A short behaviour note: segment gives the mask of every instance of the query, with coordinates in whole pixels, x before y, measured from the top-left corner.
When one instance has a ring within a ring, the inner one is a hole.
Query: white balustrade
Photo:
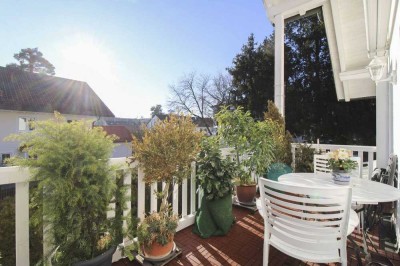
[[[0,185],[4,185],[15,184],[15,214],[16,224],[15,228],[16,252],[16,265],[29,265],[29,186],[30,174],[28,169],[17,167],[0,167]],[[134,163],[129,166],[126,163],[126,158],[111,158],[110,164],[115,165],[117,170],[124,170],[124,185],[128,185],[127,194],[128,198],[131,199],[131,172],[126,170],[133,169],[137,172],[138,177],[137,184],[137,214],[138,218],[143,219],[146,212],[146,198],[150,198],[150,208],[147,212],[156,211],[159,207],[157,204],[157,199],[153,192],[157,189],[157,184],[153,184],[150,189],[150,195],[146,195],[149,191],[143,181],[144,174],[143,170]],[[179,198],[179,185],[175,185],[172,190],[172,207],[174,212],[178,214],[179,206],[179,199],[181,200],[181,208],[179,224],[177,230],[177,232],[193,224],[195,215],[197,208],[195,204],[196,198],[195,163],[192,163],[192,169],[190,177],[182,183],[182,194]],[[124,211],[124,215],[128,217],[131,207],[131,203],[129,199],[126,205],[127,209]],[[115,210],[107,212],[107,217],[113,217],[115,214]],[[121,255],[113,256],[113,261],[118,260]],[[115,208],[115,203],[110,203],[110,207]],[[127,229],[127,224],[125,220],[123,226]],[[162,184],[163,189],[166,184]]]

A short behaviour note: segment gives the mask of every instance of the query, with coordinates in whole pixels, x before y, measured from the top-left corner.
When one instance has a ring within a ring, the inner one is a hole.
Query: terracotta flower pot
[[[164,246],[156,242],[153,243],[150,247],[150,248],[143,247],[144,255],[152,259],[160,259],[169,255],[174,247],[174,243],[173,239],[165,245]]]
[[[236,190],[237,196],[238,201],[244,203],[251,203],[253,202],[256,195],[256,185],[247,185],[243,186],[236,186]]]

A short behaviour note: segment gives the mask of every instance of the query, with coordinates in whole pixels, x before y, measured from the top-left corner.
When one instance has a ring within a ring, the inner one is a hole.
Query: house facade
[[[20,133],[35,130],[29,126],[29,121],[36,121],[45,120],[53,117],[55,111],[60,113],[69,121],[85,119],[92,121],[96,121],[101,117],[114,117],[114,115],[110,110],[86,82],[79,81],[16,70],[11,70],[0,66],[0,155],[1,163],[7,158],[18,153],[19,143],[4,141],[4,138],[14,133]]]
[[[114,144],[114,148],[112,156],[112,158],[128,157],[132,155],[132,141],[133,137],[131,132],[126,126],[122,125],[103,125],[102,128],[107,134],[107,135],[111,136],[111,135],[115,137]]]

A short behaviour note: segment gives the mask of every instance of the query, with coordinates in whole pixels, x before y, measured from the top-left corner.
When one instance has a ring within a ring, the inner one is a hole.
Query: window
[[[10,154],[1,154],[1,159],[0,166],[5,166],[5,164],[4,164],[6,159],[9,158],[10,158]]]
[[[34,127],[32,123],[30,123],[36,120],[34,118],[20,117],[18,123],[19,131],[30,131],[34,129]]]

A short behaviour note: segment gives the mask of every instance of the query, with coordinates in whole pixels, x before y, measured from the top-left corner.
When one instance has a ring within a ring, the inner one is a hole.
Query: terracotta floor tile
[[[192,227],[187,228],[177,233],[175,237],[175,242],[183,249],[182,256],[172,261],[167,265],[236,265],[246,265],[253,266],[262,265],[263,255],[263,220],[258,213],[253,214],[248,210],[237,207],[233,207],[233,211],[237,221],[232,227],[227,236],[215,237],[204,239],[192,233]],[[271,246],[270,252],[269,265],[276,266],[299,266],[340,265],[338,264],[319,264],[300,261],[286,255]],[[354,250],[348,241],[348,265],[357,265],[357,260]],[[400,255],[379,250],[379,255],[387,255],[395,265],[400,265]],[[133,263],[124,259],[114,263],[113,266],[125,266],[140,265],[137,263]],[[358,245],[361,245],[362,241],[361,235],[354,232],[352,236]],[[376,246],[379,247],[378,240],[378,232],[373,232],[371,238]],[[375,253],[374,249],[370,247],[370,253]],[[364,258],[362,257],[363,264],[365,264]]]

